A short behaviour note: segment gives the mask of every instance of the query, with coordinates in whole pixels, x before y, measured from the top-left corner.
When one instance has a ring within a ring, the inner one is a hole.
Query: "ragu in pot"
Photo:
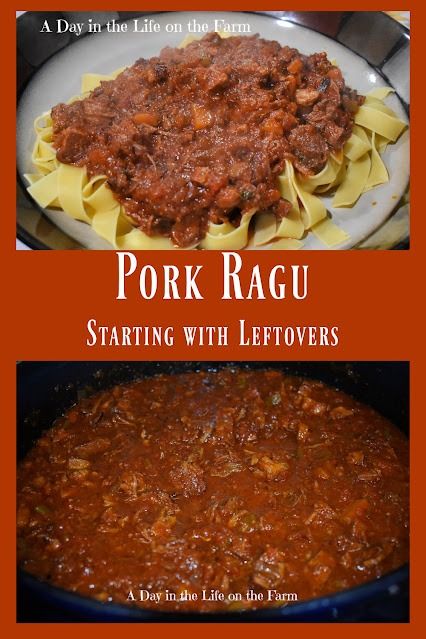
[[[30,573],[57,586],[106,602],[128,603],[150,609],[199,612],[256,609],[282,605],[281,595],[296,593],[298,601],[335,593],[377,578],[405,563],[408,557],[408,443],[402,432],[371,409],[321,383],[288,376],[279,371],[226,368],[215,372],[158,375],[108,390],[78,402],[43,436],[20,464],[18,498],[18,553],[21,566]],[[160,600],[138,601],[139,590],[162,594]]]

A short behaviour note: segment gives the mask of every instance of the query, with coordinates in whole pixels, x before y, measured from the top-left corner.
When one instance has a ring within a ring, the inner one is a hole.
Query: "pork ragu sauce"
[[[140,589],[163,594],[160,603],[148,602],[138,605],[158,609],[211,610],[276,606],[276,601],[249,602],[244,599],[248,588],[258,592],[296,593],[300,600],[338,591],[371,580],[403,564],[408,558],[408,444],[399,430],[371,409],[318,382],[288,377],[274,370],[258,371],[226,369],[220,371],[157,376],[111,389],[81,401],[45,433],[18,468],[18,553],[21,566],[31,573],[58,586],[104,601],[125,602],[131,589],[136,598]],[[217,589],[224,593],[242,593],[242,602],[164,602],[165,590],[177,593]]]
[[[304,56],[297,50],[253,36],[221,39],[219,35],[212,33],[182,49],[164,48],[159,57],[139,60],[114,80],[104,82],[85,99],[68,104],[60,104],[52,109],[54,140],[59,161],[87,167],[89,175],[106,174],[111,189],[135,224],[148,234],[170,236],[176,245],[184,247],[197,243],[205,234],[209,221],[218,223],[228,220],[238,226],[242,211],[270,209],[280,218],[288,213],[290,205],[280,197],[276,176],[282,172],[286,158],[292,160],[297,170],[303,174],[316,173],[321,169],[332,151],[341,149],[351,133],[354,114],[364,99],[345,86],[340,70],[329,62],[325,53]]]

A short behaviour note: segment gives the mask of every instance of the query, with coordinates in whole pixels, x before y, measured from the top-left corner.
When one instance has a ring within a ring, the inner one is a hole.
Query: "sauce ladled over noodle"
[[[223,38],[216,34],[207,34],[202,40],[191,43],[183,49],[165,48],[158,57],[139,60],[115,79],[103,83],[86,98],[67,105],[61,103],[51,110],[58,161],[87,167],[90,175],[106,175],[110,187],[135,225],[149,235],[168,235],[177,246],[186,247],[197,243],[205,236],[209,223],[230,222],[237,227],[244,212],[255,210],[272,210],[279,220],[288,214],[291,205],[280,194],[277,177],[283,170],[287,158],[302,175],[312,175],[321,170],[332,152],[341,149],[351,134],[354,115],[364,99],[346,86],[340,70],[331,64],[325,53],[304,56],[296,50],[255,36]]]

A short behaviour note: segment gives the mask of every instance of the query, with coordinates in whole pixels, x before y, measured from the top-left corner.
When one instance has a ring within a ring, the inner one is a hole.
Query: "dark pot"
[[[194,614],[157,612],[113,604],[105,604],[61,589],[43,582],[18,569],[18,621],[75,621],[132,622],[152,621],[171,622],[201,621],[216,622],[265,622],[269,621],[308,622],[324,621],[397,622],[408,622],[408,565],[371,582],[333,595],[274,609],[234,613]],[[25,362],[18,364],[17,412],[17,444],[18,460],[22,458],[49,425],[77,400],[81,392],[95,391],[143,376],[162,372],[173,373],[224,366],[230,363],[207,362]],[[235,365],[256,368],[277,368],[293,374],[319,379],[344,391],[375,409],[389,419],[408,435],[409,425],[409,366],[407,362],[244,362]]]

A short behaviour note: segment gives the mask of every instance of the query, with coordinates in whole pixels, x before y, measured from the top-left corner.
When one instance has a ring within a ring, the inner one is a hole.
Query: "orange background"
[[[187,252],[163,251],[138,254],[139,265],[146,263],[156,266],[161,281],[162,264],[204,264],[197,281],[205,300],[162,300],[160,291],[154,300],[143,300],[138,289],[138,276],[129,277],[126,289],[128,300],[117,300],[117,257],[115,252],[26,252],[17,253],[16,262],[22,280],[12,282],[13,312],[13,329],[18,339],[14,347],[16,359],[231,359],[408,359],[407,342],[419,329],[420,315],[409,317],[407,312],[412,304],[417,286],[409,276],[411,252],[348,252],[306,251],[281,253],[277,251],[247,252],[243,254],[242,282],[247,282],[252,266],[258,262],[266,274],[276,264],[284,263],[290,272],[290,264],[309,264],[309,293],[306,299],[222,301],[222,256],[220,252]],[[338,347],[270,347],[266,349],[255,347],[187,347],[179,336],[179,328],[184,325],[236,325],[239,318],[246,318],[246,323],[274,325],[338,325],[340,339]],[[177,342],[174,349],[153,347],[86,347],[86,320],[97,317],[98,324],[174,325]],[[289,272],[285,279],[289,295],[291,291],[291,280]]]
[[[421,86],[424,74],[421,29],[425,22],[418,2],[400,2],[397,9],[411,9],[413,76],[421,79],[412,86],[412,197],[411,250],[401,252],[384,251],[312,252],[248,252],[244,254],[244,270],[258,262],[265,273],[275,264],[310,264],[308,300],[220,301],[222,261],[220,253],[184,252],[152,252],[138,255],[140,263],[181,265],[188,263],[205,265],[199,280],[204,301],[184,301],[142,300],[134,286],[126,301],[116,301],[117,272],[115,252],[69,252],[15,251],[15,168],[14,157],[15,6],[2,11],[3,82],[2,117],[3,157],[8,159],[2,170],[2,338],[2,539],[3,560],[1,585],[2,625],[7,637],[70,637],[77,633],[87,636],[137,636],[142,633],[184,635],[243,632],[251,636],[266,631],[273,634],[289,633],[293,636],[354,636],[360,634],[393,637],[413,635],[425,625],[422,604],[424,565],[423,540],[425,536],[422,460],[425,443],[423,409],[425,366],[423,299],[425,226],[422,184],[424,132]],[[15,624],[15,611],[15,362],[21,359],[77,360],[82,359],[266,359],[411,360],[412,503],[411,623],[403,625],[371,625],[366,628],[353,625],[310,624],[270,625],[265,630],[257,625],[220,626],[179,624],[172,627],[158,624],[148,626],[105,624]],[[183,324],[233,325],[241,317],[254,324],[283,325],[339,325],[340,344],[333,348],[248,348],[188,348],[179,340],[174,349],[86,347],[86,321],[92,317],[97,318],[99,324],[174,324],[176,336]],[[117,4],[105,1],[84,6],[78,2],[63,2],[59,5],[26,2],[27,10],[82,9],[117,9]],[[342,10],[341,2],[297,2],[297,9]],[[203,4],[203,9],[260,9],[256,2]],[[200,4],[187,3],[180,5],[165,3],[163,9],[200,9]],[[151,5],[127,2],[120,10],[149,9]],[[377,3],[359,2],[355,9],[378,9]],[[270,2],[266,9],[284,9],[286,5]]]

